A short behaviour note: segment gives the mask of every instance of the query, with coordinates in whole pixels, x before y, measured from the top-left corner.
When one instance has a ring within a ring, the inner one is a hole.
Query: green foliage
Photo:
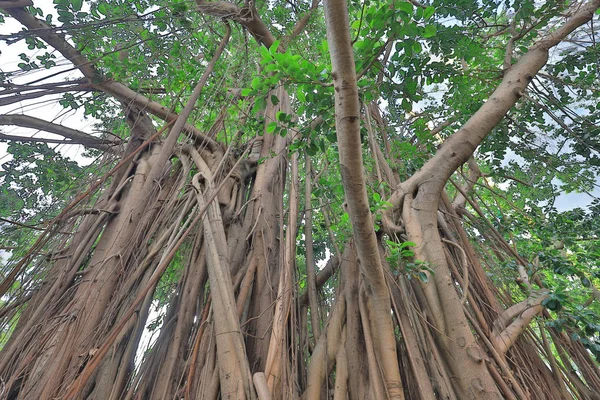
[[[398,265],[403,258],[410,258],[414,257],[414,251],[410,250],[409,247],[413,247],[417,245],[412,242],[406,242],[398,243],[387,239],[386,243],[389,249],[390,255],[386,257],[387,261],[392,265]]]
[[[23,221],[32,219],[38,221],[41,215],[51,215],[57,212],[66,203],[63,203],[79,189],[78,182],[81,177],[81,167],[76,163],[64,157],[55,150],[44,144],[21,144],[12,141],[8,147],[8,153],[12,156],[11,160],[4,163],[0,172],[0,180],[3,200],[0,204],[0,216]]]
[[[396,274],[401,273],[406,275],[409,279],[416,278],[424,283],[428,282],[430,274],[434,273],[433,269],[430,267],[429,263],[419,260],[413,260],[415,254],[413,250],[410,250],[410,246],[415,248],[416,244],[408,241],[399,243],[391,240],[386,240],[385,242],[387,246],[388,253],[386,259]]]

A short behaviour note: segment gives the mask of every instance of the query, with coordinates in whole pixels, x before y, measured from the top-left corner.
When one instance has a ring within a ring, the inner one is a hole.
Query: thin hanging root
[[[314,258],[314,246],[312,232],[313,226],[311,203],[311,190],[312,192],[311,176],[312,170],[311,159],[306,151],[305,152],[305,216],[305,227],[304,231],[305,239],[305,251],[307,286],[306,292],[308,293],[309,304],[311,313],[311,324],[314,340],[318,341],[321,333],[320,322],[320,312],[318,302],[318,296],[316,284],[316,268]]]
[[[78,196],[66,207],[62,210],[60,214],[48,223],[48,229],[40,236],[21,260],[4,279],[0,285],[0,296],[4,295],[14,282],[14,281],[21,271],[50,239],[55,232],[55,228],[51,228],[54,224],[62,219],[78,204],[83,200],[90,195],[104,183],[105,183],[107,178],[111,176],[132,159],[137,154],[147,147],[153,141],[161,135],[174,121],[168,123],[164,126],[136,149],[121,161],[112,169],[95,183],[87,190]]]
[[[469,271],[467,255],[464,249],[458,244],[452,241],[442,238],[442,242],[452,245],[460,249],[462,255],[463,261],[463,281],[464,281],[462,298],[461,299],[461,303],[464,305],[466,302],[468,297],[469,283]]]
[[[334,395],[334,400],[344,400],[347,398],[348,388],[348,375],[349,371],[348,370],[346,350],[345,348],[346,344],[346,327],[345,324],[342,333],[341,343],[336,356],[336,373]]]
[[[381,169],[376,148],[379,146],[375,138],[372,127],[369,109],[363,104],[364,110],[365,120],[365,124],[367,128],[369,144],[371,148],[372,157],[375,165],[378,182],[384,182],[381,171]],[[386,197],[385,188],[386,187],[382,187],[382,193],[384,198]]]
[[[66,399],[71,399],[75,397],[91,376],[114,343],[120,332],[124,328],[128,321],[134,314],[148,292],[153,288],[167,268],[186,238],[191,233],[219,192],[222,187],[233,172],[237,168],[244,158],[247,152],[247,150],[239,159],[216,189],[207,197],[206,202],[184,232],[180,236],[179,240],[174,244],[169,252],[161,261],[155,270],[146,286],[140,290],[130,306],[123,314],[121,321],[116,324],[111,333],[107,337],[104,343],[93,357],[88,363],[77,378],[71,385],[69,390],[65,396]]]
[[[336,301],[332,309],[326,329],[315,346],[308,369],[308,373],[306,389],[301,398],[309,400],[320,398],[321,387],[326,379],[329,368],[333,366],[336,354],[340,344],[340,340],[346,318],[346,309],[345,296],[338,294]]]
[[[386,393],[382,378],[382,372],[377,362],[374,349],[373,336],[371,331],[371,327],[369,323],[369,318],[364,291],[364,289],[359,289],[360,292],[359,297],[359,307],[364,336],[365,345],[366,349],[369,369],[368,374],[373,397],[377,399],[384,399],[389,398]]]
[[[251,291],[253,285],[255,273],[258,266],[258,262],[255,257],[252,257],[250,263],[251,263],[244,276],[240,286],[239,293],[236,300],[237,304],[237,313],[239,318],[241,318],[249,295]]]
[[[259,208],[257,216],[254,224],[252,228],[246,238],[246,241],[250,241],[249,240],[253,234],[255,229],[258,224],[261,215],[262,209],[262,208],[263,207]]]
[[[206,327],[206,323],[208,318],[211,307],[211,301],[212,299],[209,293],[202,315],[200,323],[198,332],[195,339],[193,347],[192,354],[188,362],[189,368],[187,378],[185,395],[184,399],[187,400],[192,398],[190,392],[195,374],[196,362],[201,341]]]

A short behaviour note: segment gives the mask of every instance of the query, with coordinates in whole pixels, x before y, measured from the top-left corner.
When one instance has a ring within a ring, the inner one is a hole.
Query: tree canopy
[[[600,201],[597,197],[600,167],[600,91],[599,0],[581,2],[385,0],[255,2],[152,0],[54,0],[52,8],[40,0],[0,0],[0,146],[0,298],[0,377],[5,398],[126,399],[366,399],[600,399]],[[588,203],[576,208],[559,203],[565,193],[579,193]]]

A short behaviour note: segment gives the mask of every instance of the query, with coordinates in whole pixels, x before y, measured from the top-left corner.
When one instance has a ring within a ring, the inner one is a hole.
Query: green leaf
[[[264,64],[272,61],[273,59],[272,55],[271,54],[268,49],[264,46],[260,46],[259,49],[259,50],[261,57],[261,64]]]
[[[311,143],[306,149],[307,154],[312,157],[316,155],[319,152],[319,148],[313,143]]]
[[[542,305],[543,305],[550,310],[554,311],[558,311],[562,307],[559,301],[553,298],[547,298],[542,301]]]
[[[437,32],[437,30],[435,26],[433,25],[426,25],[424,29],[423,37],[425,38],[429,38],[435,36]]]
[[[374,192],[372,196],[374,201],[377,203],[379,203],[381,199],[381,197],[379,193],[375,192]]]
[[[581,280],[583,286],[586,287],[590,287],[591,285],[591,281],[586,277],[582,277]]]
[[[401,2],[396,4],[396,8],[407,13],[407,14],[412,15],[414,9],[412,4],[408,2]]]
[[[423,14],[423,18],[428,21],[435,12],[435,8],[433,6],[430,6],[426,7]]]
[[[83,0],[72,0],[71,3],[72,9],[75,11],[80,11],[82,7]]]
[[[263,86],[262,81],[263,81],[260,77],[256,77],[252,80],[251,84],[252,88],[256,90],[261,90]]]
[[[281,41],[278,40],[274,41],[272,45],[271,45],[269,49],[269,53],[274,56],[277,52],[280,42]]]
[[[328,53],[329,49],[328,41],[327,40],[323,40],[321,43],[321,49],[324,53]]]
[[[99,3],[97,8],[99,12],[105,16],[108,16],[109,11],[109,7],[107,3],[104,2],[100,2],[102,3]]]
[[[267,124],[266,131],[268,133],[272,133],[276,130],[277,126],[277,123],[273,121],[274,122],[270,122]]]
[[[246,97],[250,95],[253,91],[251,88],[244,88],[243,90],[242,88],[241,95],[242,97]]]
[[[304,91],[299,87],[296,91],[297,96],[299,101],[304,102],[306,102],[306,97]]]
[[[58,10],[57,13],[58,13],[60,17],[58,18],[63,18],[58,20],[65,21],[72,21],[74,18],[74,14],[69,11],[64,11]]]
[[[423,19],[424,9],[420,7],[417,7],[415,15],[415,19],[418,20],[419,20]]]
[[[279,70],[279,66],[277,64],[271,63],[264,67],[264,71],[267,72],[274,72]]]
[[[414,52],[418,54],[421,53],[422,49],[422,45],[417,41],[416,40],[413,44],[412,48]]]
[[[265,98],[261,96],[256,99],[254,105],[252,109],[252,113],[254,114],[259,112],[265,108],[266,104]]]
[[[405,25],[406,31],[406,36],[410,37],[411,38],[417,37],[419,34],[419,30],[418,26],[414,23],[408,23]]]
[[[277,96],[275,95],[271,95],[270,100],[271,98],[271,102],[274,106],[275,105],[279,104],[279,100]]]

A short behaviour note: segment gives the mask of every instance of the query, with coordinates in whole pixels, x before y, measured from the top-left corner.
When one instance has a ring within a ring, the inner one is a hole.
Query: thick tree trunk
[[[350,216],[367,297],[370,327],[373,335],[375,353],[374,357],[381,363],[381,371],[389,398],[398,399],[404,398],[396,353],[396,343],[390,314],[391,304],[377,245],[372,217],[367,196],[360,137],[360,111],[353,53],[350,37],[348,15],[346,3],[340,0],[326,0],[324,4],[328,39],[331,59],[335,93],[336,131],[338,140],[340,159],[340,166],[348,210]]]

